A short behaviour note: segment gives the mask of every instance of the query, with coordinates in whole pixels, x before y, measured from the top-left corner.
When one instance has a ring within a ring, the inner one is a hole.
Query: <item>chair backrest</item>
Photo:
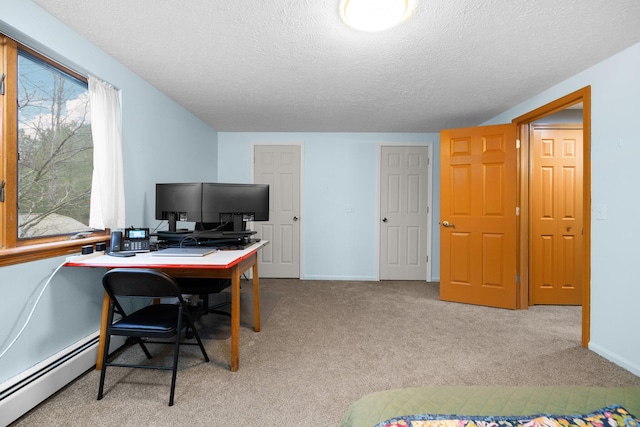
[[[110,270],[103,276],[103,285],[106,291],[113,300],[116,296],[139,297],[164,298],[177,298],[182,302],[180,287],[172,277],[163,272],[155,270],[149,269],[119,268]]]

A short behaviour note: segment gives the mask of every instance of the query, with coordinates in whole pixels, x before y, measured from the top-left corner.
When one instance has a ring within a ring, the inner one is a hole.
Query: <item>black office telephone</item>
[[[110,252],[112,253],[121,252],[148,252],[150,249],[150,245],[149,228],[128,228],[123,231],[125,232],[114,231],[111,235],[111,241]]]

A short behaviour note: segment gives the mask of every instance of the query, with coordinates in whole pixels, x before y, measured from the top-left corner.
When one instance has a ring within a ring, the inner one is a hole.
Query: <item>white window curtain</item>
[[[122,145],[120,100],[118,90],[107,83],[93,76],[88,76],[90,106],[91,110],[91,125],[94,148],[94,170],[93,170],[89,226],[95,229],[113,229],[125,227],[125,208]]]

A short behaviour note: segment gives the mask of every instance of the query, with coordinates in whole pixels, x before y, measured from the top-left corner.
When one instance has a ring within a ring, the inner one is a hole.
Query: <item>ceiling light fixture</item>
[[[361,31],[371,32],[382,31],[393,27],[406,20],[413,12],[415,8],[415,0],[341,0],[340,5],[340,14],[342,19],[348,26]]]

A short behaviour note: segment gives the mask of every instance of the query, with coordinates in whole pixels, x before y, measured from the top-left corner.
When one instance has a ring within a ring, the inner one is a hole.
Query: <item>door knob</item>
[[[388,220],[386,217],[382,219],[382,222],[386,223]]]
[[[294,216],[293,219],[293,221],[298,221],[299,218],[296,216]]]
[[[445,221],[442,222],[442,224],[444,227],[448,227],[455,228],[455,225],[453,223],[449,223],[449,222],[445,220]]]

